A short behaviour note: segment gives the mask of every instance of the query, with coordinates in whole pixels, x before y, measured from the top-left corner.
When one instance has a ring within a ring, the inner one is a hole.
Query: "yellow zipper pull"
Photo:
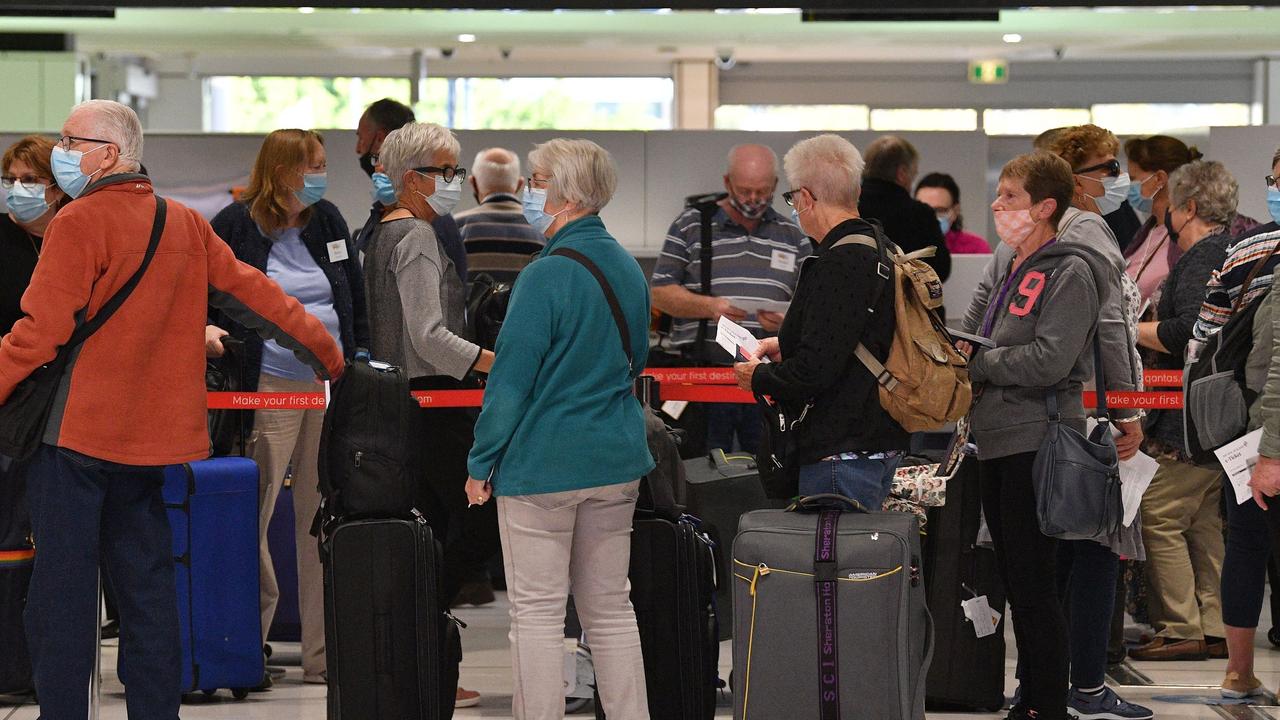
[[[760,563],[755,569],[753,575],[750,585],[749,592],[750,596],[754,597],[756,594],[756,586],[759,579],[763,576],[768,575],[771,571],[769,567],[764,563]]]

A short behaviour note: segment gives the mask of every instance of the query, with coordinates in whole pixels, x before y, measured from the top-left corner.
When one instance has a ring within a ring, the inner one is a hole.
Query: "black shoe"
[[[101,637],[103,640],[119,638],[119,623],[115,620],[111,620],[102,626],[101,631]]]
[[[255,693],[269,691],[274,685],[270,672],[264,672],[262,683],[249,689],[249,692],[253,692]]]
[[[466,582],[459,590],[452,603],[452,607],[459,607],[465,605],[483,606],[495,602],[495,595],[493,589],[489,582],[482,581]]]
[[[1020,704],[1011,708],[1005,720],[1075,720],[1075,716],[1068,713],[1064,710],[1062,714],[1056,717],[1050,716],[1027,708]]]

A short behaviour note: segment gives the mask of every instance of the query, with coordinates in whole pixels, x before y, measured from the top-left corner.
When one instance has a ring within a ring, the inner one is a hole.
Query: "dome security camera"
[[[455,50],[451,47],[444,47],[440,49],[441,56],[445,59],[451,58],[454,54]]]
[[[732,50],[718,50],[715,60],[716,66],[721,70],[728,71],[735,67],[737,62]]]

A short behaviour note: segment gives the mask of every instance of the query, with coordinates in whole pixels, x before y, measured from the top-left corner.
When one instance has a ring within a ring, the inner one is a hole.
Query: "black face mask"
[[[361,169],[370,177],[374,174],[375,170],[373,159],[373,153],[367,152],[363,154],[359,158]]]
[[[1164,226],[1168,234],[1170,242],[1176,244],[1178,241],[1179,231],[1174,229],[1172,221],[1172,215],[1171,211],[1167,211],[1164,220]]]

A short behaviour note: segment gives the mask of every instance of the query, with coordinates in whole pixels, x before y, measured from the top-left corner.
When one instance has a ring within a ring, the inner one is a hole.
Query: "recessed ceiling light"
[[[1015,33],[1008,33],[1003,35],[1003,41],[1006,43],[1014,44],[1022,42],[1023,38],[1021,34]]]
[[[464,33],[457,36],[457,41],[463,43],[471,43],[476,41],[477,37],[476,35],[468,33]]]
[[[315,12],[315,7],[303,6],[302,7],[298,7],[298,11],[303,14],[311,14]]]

